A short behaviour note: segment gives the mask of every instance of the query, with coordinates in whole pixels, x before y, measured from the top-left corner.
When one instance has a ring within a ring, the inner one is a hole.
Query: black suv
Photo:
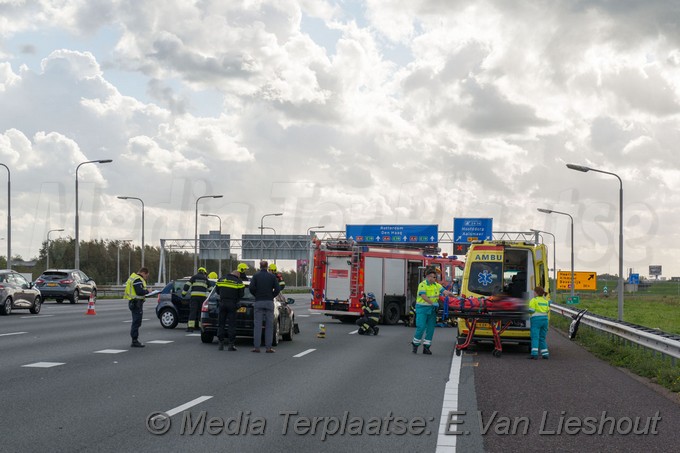
[[[276,346],[280,339],[287,341],[292,341],[293,335],[300,332],[295,322],[294,312],[290,306],[295,302],[291,297],[287,299],[280,293],[274,300],[274,336],[272,345]],[[203,304],[201,311],[201,339],[203,343],[212,343],[217,333],[219,296],[214,288]],[[254,315],[253,304],[255,300],[253,295],[249,291],[247,286],[250,282],[246,281],[245,295],[239,303],[236,321],[236,335],[240,337],[253,337]]]
[[[43,300],[50,299],[55,299],[57,303],[62,303],[64,299],[68,299],[72,305],[81,300],[88,300],[91,294],[96,297],[97,290],[96,283],[83,272],[76,269],[48,269],[41,274],[39,278],[35,281],[35,286],[40,290]]]

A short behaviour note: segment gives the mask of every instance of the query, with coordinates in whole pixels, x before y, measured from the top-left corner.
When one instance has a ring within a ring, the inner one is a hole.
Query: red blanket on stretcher
[[[523,312],[527,311],[527,304],[523,299],[515,298],[503,295],[498,295],[487,298],[443,296],[440,297],[440,302],[448,305],[449,312],[477,312],[481,313],[496,312]]]

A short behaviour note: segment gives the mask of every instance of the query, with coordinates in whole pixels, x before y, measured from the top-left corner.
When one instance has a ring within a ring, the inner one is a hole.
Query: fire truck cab
[[[362,295],[370,292],[374,293],[381,308],[381,322],[385,324],[395,324],[402,320],[407,321],[411,304],[415,301],[418,285],[423,278],[425,267],[434,267],[440,270],[440,282],[445,285],[462,278],[464,263],[453,256],[440,256],[432,254],[435,250],[423,246],[415,248],[359,245],[351,241],[324,242],[317,240],[313,244],[314,252],[313,261],[311,309],[344,322],[352,322],[362,315]]]
[[[549,295],[548,259],[546,246],[531,240],[492,240],[475,242],[470,245],[467,255],[461,290],[461,295],[466,297],[487,298],[494,296],[506,296],[525,300],[526,302],[533,297],[533,291],[536,286],[542,286]],[[514,320],[512,325],[500,335],[503,340],[525,344],[530,342],[530,320]],[[489,324],[479,322],[472,340],[492,340],[492,334]],[[459,319],[459,344],[468,332],[468,327],[464,319]]]

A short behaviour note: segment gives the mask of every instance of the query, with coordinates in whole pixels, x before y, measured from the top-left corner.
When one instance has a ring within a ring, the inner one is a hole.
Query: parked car
[[[182,297],[182,291],[185,284],[189,281],[190,277],[186,277],[170,281],[161,291],[157,296],[156,314],[161,324],[164,328],[173,329],[180,323],[187,323],[189,318],[190,308],[190,296]],[[214,281],[208,280],[212,283]]]
[[[274,300],[274,336],[272,345],[276,346],[280,339],[291,342],[294,334],[299,333],[295,320],[294,312],[290,305],[294,304],[294,299],[290,298],[286,299],[283,294],[279,294]],[[203,304],[201,312],[201,339],[203,343],[212,343],[217,333],[219,296],[214,288]],[[245,294],[239,303],[236,320],[236,336],[253,338],[254,316],[253,304],[255,300],[247,287],[249,283],[247,280]]]
[[[96,283],[83,272],[76,269],[48,269],[42,273],[35,283],[35,286],[40,290],[43,300],[51,299],[55,299],[57,303],[61,303],[67,298],[70,303],[74,304],[81,300],[87,300],[92,295],[96,296],[97,290]]]
[[[0,301],[1,299],[0,312],[1,315],[9,315],[13,309],[29,309],[31,313],[36,314],[40,312],[42,301],[41,293],[32,282],[30,282],[21,274],[12,270],[0,270]]]

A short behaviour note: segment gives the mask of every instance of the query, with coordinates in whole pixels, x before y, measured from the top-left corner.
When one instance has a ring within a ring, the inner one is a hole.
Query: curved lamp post
[[[585,166],[572,164],[566,164],[567,168],[578,171],[585,172],[591,171],[605,174],[613,176],[617,178],[620,186],[619,193],[619,267],[618,290],[618,320],[623,322],[623,305],[624,301],[623,294],[624,289],[623,270],[623,188],[622,179],[617,174],[610,172]]]
[[[52,229],[47,232],[47,239],[46,260],[46,269],[49,269],[49,265],[50,237],[50,233],[55,232],[62,232],[65,230],[62,228],[58,229]]]
[[[142,207],[141,228],[141,267],[144,267],[145,263],[145,238],[144,234],[145,230],[145,208],[143,200],[141,198],[128,196],[119,196],[116,198],[123,200],[136,200],[140,202]]]
[[[79,209],[78,202],[79,204],[78,189],[78,171],[81,166],[86,164],[95,163],[103,164],[106,163],[111,163],[113,159],[105,159],[103,160],[95,160],[83,162],[79,164],[76,168],[75,177],[75,260],[74,265],[75,269],[80,269],[79,239]]]
[[[282,213],[270,213],[262,216],[261,220],[260,231],[260,245],[261,243],[260,251],[261,261],[263,258],[262,256],[264,252],[263,247],[263,232],[264,228],[263,223],[265,217],[272,216],[281,216],[284,214]]]
[[[204,195],[206,196],[201,196],[196,199],[195,206],[195,236],[194,259],[194,273],[196,273],[198,268],[198,203],[201,199],[210,198],[222,198],[224,195]]]
[[[571,285],[570,283],[572,302],[574,297],[574,282],[575,284],[574,275],[574,222],[573,217],[569,214],[564,212],[556,211],[548,209],[538,208],[538,211],[543,213],[550,214],[554,213],[557,214],[564,215],[569,217],[571,221]]]

